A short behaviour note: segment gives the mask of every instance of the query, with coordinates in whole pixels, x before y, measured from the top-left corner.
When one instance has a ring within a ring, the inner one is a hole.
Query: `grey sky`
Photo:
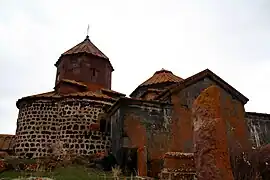
[[[162,68],[168,69],[178,76],[186,78],[206,68],[210,69],[250,99],[246,107],[246,111],[253,111],[270,113],[268,102],[270,102],[270,83],[268,79],[270,75],[269,69],[270,65],[270,0],[146,0],[80,0],[76,1],[62,0],[0,0],[0,79],[1,83],[0,90],[0,133],[15,133],[17,115],[18,111],[15,105],[16,99],[29,95],[53,90],[56,70],[54,64],[62,53],[83,40],[86,35],[87,24],[90,24],[90,40],[109,57],[114,68],[112,88],[128,95],[141,83]]]

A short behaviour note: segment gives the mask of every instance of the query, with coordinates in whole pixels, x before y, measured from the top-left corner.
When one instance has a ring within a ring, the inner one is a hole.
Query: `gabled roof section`
[[[156,97],[155,99],[160,99],[160,100],[164,99],[168,96],[189,86],[207,77],[215,82],[221,87],[236,97],[244,104],[245,104],[250,100],[234,88],[221,78],[208,69],[205,70],[200,72],[188,78],[183,81],[171,86],[171,87]]]
[[[99,50],[91,41],[89,38],[89,36],[86,36],[85,40],[75,46],[62,54],[62,56],[64,55],[68,55],[80,53],[88,53],[93,55],[96,56],[106,59],[109,59],[106,55]]]
[[[149,85],[165,83],[170,82],[178,82],[183,81],[183,79],[175,75],[170,71],[163,69],[160,70],[155,72],[154,75],[140,85],[140,87],[143,86],[149,86]]]

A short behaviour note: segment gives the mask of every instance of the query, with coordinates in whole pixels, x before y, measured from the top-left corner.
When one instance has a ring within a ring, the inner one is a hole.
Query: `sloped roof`
[[[101,92],[106,93],[106,92],[112,94],[114,94],[118,96],[124,97],[127,95],[113,90],[103,88],[102,87]]]
[[[155,72],[154,75],[141,84],[140,86],[149,86],[149,85],[165,83],[170,82],[178,82],[183,81],[183,79],[175,75],[170,71],[163,69],[160,70]]]
[[[16,102],[16,104],[17,108],[20,102],[29,100],[34,99],[51,99],[68,98],[89,98],[98,99],[102,99],[109,102],[113,102],[117,100],[109,96],[104,94],[101,92],[95,92],[91,91],[79,92],[67,94],[61,94],[61,95],[55,91],[51,91],[49,92],[43,93],[35,95],[24,97],[20,99]]]
[[[73,80],[67,79],[61,79],[56,85],[54,89],[56,89],[61,83],[65,83],[77,86],[78,88],[78,86],[83,88],[86,89],[89,87],[85,84],[84,83]]]
[[[60,62],[63,56],[73,55],[78,54],[84,53],[93,55],[94,56],[99,57],[108,61],[110,66],[111,66],[113,72],[114,70],[114,69],[108,57],[95,46],[89,38],[89,36],[85,36],[87,37],[80,43],[76,45],[62,54],[58,60],[55,64],[56,67]]]
[[[156,100],[160,99],[161,100],[174,93],[191,85],[207,77],[215,82],[221,87],[236,97],[242,102],[245,104],[250,100],[234,88],[221,78],[211,71],[208,69],[206,69],[202,71],[172,86],[165,91],[163,92],[155,98]]]
[[[67,79],[63,79],[59,80],[61,81],[72,84],[80,86],[87,88],[87,84],[86,86],[84,83],[73,80]]]
[[[79,53],[87,53],[106,59],[110,59],[103,53],[90,41],[89,36],[86,36],[85,40],[78,44],[72,48],[63,53],[62,55],[67,55]]]

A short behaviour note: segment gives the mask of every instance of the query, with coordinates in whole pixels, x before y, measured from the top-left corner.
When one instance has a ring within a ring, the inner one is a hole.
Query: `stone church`
[[[138,160],[137,165],[140,174],[147,175],[150,168],[161,170],[164,155],[173,156],[178,153],[193,154],[193,126],[191,118],[191,109],[193,102],[202,91],[210,86],[215,85],[221,88],[225,99],[230,99],[231,114],[227,117],[231,122],[230,126],[235,130],[235,139],[243,148],[250,142],[255,148],[270,142],[270,114],[245,112],[244,106],[249,100],[242,94],[217,75],[208,69],[202,71],[187,78],[181,78],[168,70],[162,69],[157,71],[148,79],[137,87],[128,97],[124,94],[111,90],[111,79],[114,69],[108,57],[97,48],[87,36],[82,42],[62,54],[55,63],[56,71],[55,85],[53,91],[25,97],[18,100],[16,105],[19,110],[17,124],[16,135],[0,135],[0,151],[14,152],[20,157],[32,158],[50,155],[50,147],[54,144],[63,143],[63,147],[79,155],[87,155],[108,150],[114,154],[119,164],[123,163],[125,155],[123,149],[134,149]]]

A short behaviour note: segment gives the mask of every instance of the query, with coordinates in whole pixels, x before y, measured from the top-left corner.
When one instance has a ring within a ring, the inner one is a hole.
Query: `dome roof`
[[[89,36],[87,36],[84,41],[83,41],[72,48],[63,53],[62,55],[67,55],[79,53],[88,53],[93,55],[96,56],[106,59],[108,59],[108,57],[104,54],[90,41]]]
[[[182,81],[183,81],[183,79],[175,75],[170,71],[163,69],[160,70],[155,72],[154,75],[140,85],[139,87],[143,86],[147,86],[157,84],[167,83],[169,82],[174,83],[174,82],[176,83]]]

